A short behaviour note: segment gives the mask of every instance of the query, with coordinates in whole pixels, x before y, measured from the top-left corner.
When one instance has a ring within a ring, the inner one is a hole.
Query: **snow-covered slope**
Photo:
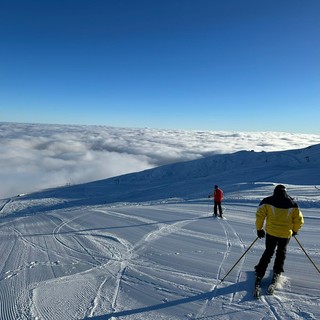
[[[253,152],[244,151],[223,155],[216,155],[202,159],[167,165],[144,171],[84,184],[52,189],[35,193],[29,197],[53,198],[76,201],[84,201],[95,204],[102,203],[146,201],[175,197],[186,199],[192,199],[207,196],[215,184],[221,185],[226,192],[233,192],[236,184],[239,193],[241,183],[270,182],[275,183],[316,185],[320,183],[320,144],[301,149],[277,152]]]
[[[257,263],[264,247],[264,240],[259,240],[222,283],[221,280],[256,237],[254,222],[255,210],[261,198],[272,193],[275,183],[286,183],[290,194],[298,200],[305,217],[305,224],[298,237],[316,265],[320,265],[320,248],[318,238],[320,223],[320,144],[303,149],[279,152],[240,152],[169,165],[150,170],[85,184],[47,190],[0,200],[0,248],[2,258],[0,262],[0,319],[7,319],[195,319],[320,319],[319,274],[293,238],[290,244],[283,277],[275,296],[263,295],[259,301],[252,298],[253,277],[253,266]],[[226,220],[212,219],[212,203],[207,197],[216,183],[225,190],[224,213]],[[263,282],[264,290],[270,278],[269,273]]]

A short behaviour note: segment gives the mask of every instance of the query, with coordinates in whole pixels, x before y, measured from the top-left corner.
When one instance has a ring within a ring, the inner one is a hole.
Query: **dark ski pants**
[[[277,247],[276,254],[273,269],[274,273],[280,273],[284,272],[284,262],[286,257],[286,253],[288,242],[289,244],[290,239],[284,238],[275,237],[268,234],[266,234],[265,246],[265,250],[258,264],[255,268],[257,276],[263,278],[264,275],[274,253]]]
[[[219,209],[219,215],[222,216],[222,210],[221,201],[214,201],[214,214],[216,217]]]

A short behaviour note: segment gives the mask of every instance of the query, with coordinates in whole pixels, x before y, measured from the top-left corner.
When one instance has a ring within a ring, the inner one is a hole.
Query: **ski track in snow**
[[[229,228],[232,234],[236,237],[235,238],[234,244],[239,243],[239,244],[242,249],[242,254],[245,250],[245,246],[242,240],[234,228],[228,222],[225,218],[223,221],[219,220],[219,222],[223,228],[226,235],[226,242],[228,246],[228,248],[225,252],[229,252],[233,243],[232,239],[228,230]],[[238,263],[237,267],[239,271],[237,273],[236,281],[237,283],[240,279],[240,272],[245,261],[246,257],[245,255],[242,260]],[[234,293],[230,299],[230,303],[232,303],[234,299]]]
[[[126,257],[126,261],[122,261],[120,270],[117,276],[117,283],[114,294],[114,298],[112,304],[112,308],[113,312],[117,312],[117,297],[118,299],[120,285],[123,280],[123,276],[127,267],[129,266],[133,269],[135,269],[136,262],[129,260],[134,256],[138,256],[139,251],[141,251],[147,247],[150,242],[159,240],[159,239],[168,235],[168,234],[181,232],[182,227],[192,222],[195,219],[185,219],[187,220],[175,222],[170,224],[166,223],[159,223],[157,229],[152,231],[148,233],[130,249],[130,255]],[[117,215],[123,218],[127,218],[130,216],[113,211],[107,211],[107,214]],[[157,221],[143,218],[137,220],[144,223],[155,223]],[[166,272],[171,272],[175,273],[175,276],[179,276],[175,270],[168,270],[167,268]],[[197,215],[198,211],[188,210],[188,213],[191,213]],[[181,210],[177,209],[172,212],[181,212]],[[92,316],[94,314],[93,312],[89,314]],[[186,275],[182,275],[183,278]],[[119,242],[121,240],[118,238]],[[95,307],[93,307],[94,312]],[[141,273],[141,270],[138,271]]]
[[[228,223],[226,218],[221,219],[219,218],[213,218],[216,219],[224,231],[226,240],[226,250],[224,254],[223,258],[219,266],[216,280],[214,284],[211,289],[213,296],[210,301],[209,299],[206,300],[194,319],[201,319],[209,303],[214,300],[216,295],[217,289],[220,283],[221,278],[223,278],[222,273],[223,268],[225,260],[227,259],[230,253],[232,245],[238,243],[239,243],[243,250],[245,246],[235,229]],[[239,280],[241,267],[243,263],[244,257],[242,261],[239,262],[238,267],[239,270],[237,276],[237,283]],[[230,296],[230,303],[233,303],[235,293]],[[226,211],[226,208],[223,209],[224,215]],[[232,240],[232,234],[235,238],[235,240]]]

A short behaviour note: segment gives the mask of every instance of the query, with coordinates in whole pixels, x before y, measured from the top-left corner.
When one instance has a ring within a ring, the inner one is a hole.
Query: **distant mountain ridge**
[[[36,197],[56,197],[70,199],[81,199],[95,203],[103,203],[145,201],[179,197],[177,198],[192,199],[206,197],[215,184],[221,185],[226,192],[233,192],[236,184],[245,183],[265,182],[304,185],[320,185],[320,143],[306,148],[285,151],[269,152],[240,151],[235,153],[215,155],[200,159],[166,165],[142,171],[96,181],[41,191],[32,195]]]

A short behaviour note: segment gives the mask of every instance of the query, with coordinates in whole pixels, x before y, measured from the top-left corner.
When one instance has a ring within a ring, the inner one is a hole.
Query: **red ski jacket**
[[[215,189],[213,194],[214,198],[214,202],[215,201],[221,202],[223,198],[223,192],[220,188],[216,188],[218,189]]]

